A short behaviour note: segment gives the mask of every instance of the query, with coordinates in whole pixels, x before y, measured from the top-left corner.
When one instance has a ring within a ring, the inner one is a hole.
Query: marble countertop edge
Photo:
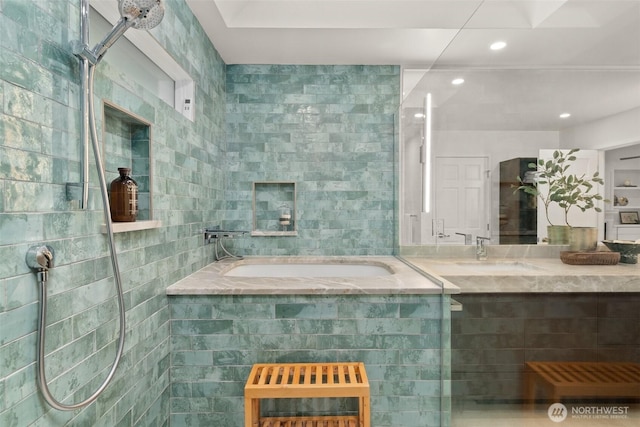
[[[473,259],[440,259],[420,257],[407,257],[408,261],[428,274],[449,282],[460,289],[460,293],[621,293],[640,292],[640,264],[594,265],[566,265],[558,258],[492,259],[484,261],[477,261]],[[513,269],[499,267],[501,265],[514,265]],[[474,265],[480,265],[478,269],[474,271]],[[491,265],[498,266],[493,272]]]
[[[415,294],[432,295],[458,293],[459,289],[449,281],[430,277],[392,256],[372,257],[360,256],[358,257],[248,257],[241,260],[228,259],[212,263],[170,286],[165,290],[168,296],[176,295],[406,295]],[[390,275],[367,277],[240,277],[224,276],[226,272],[238,265],[253,263],[261,264],[276,262],[284,264],[295,263],[313,263],[330,264],[353,263],[358,264],[383,265],[394,273]]]

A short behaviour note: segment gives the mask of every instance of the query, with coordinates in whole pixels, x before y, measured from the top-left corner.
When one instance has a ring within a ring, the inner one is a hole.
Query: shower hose
[[[38,381],[41,392],[47,403],[56,409],[64,411],[72,411],[87,406],[97,399],[113,378],[123,352],[125,336],[125,310],[121,278],[117,260],[110,213],[108,195],[103,167],[96,130],[94,100],[93,102],[95,65],[90,65],[89,69],[88,86],[89,108],[89,124],[93,149],[101,191],[111,259],[116,287],[119,310],[120,331],[115,359],[107,376],[103,382],[94,393],[81,402],[73,404],[64,404],[55,399],[48,388],[45,371],[45,340],[47,297],[47,275],[45,271],[40,271],[37,276],[40,283],[40,305],[38,335],[37,363],[38,367]]]

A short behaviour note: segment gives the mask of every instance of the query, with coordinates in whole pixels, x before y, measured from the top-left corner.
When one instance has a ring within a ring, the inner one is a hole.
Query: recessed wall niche
[[[131,169],[131,177],[138,183],[138,213],[137,220],[132,223],[113,223],[114,231],[129,231],[159,227],[160,223],[153,220],[152,195],[151,124],[143,119],[107,101],[103,101],[103,159],[107,186],[119,176],[118,168],[125,167]]]
[[[253,182],[253,228],[251,236],[297,236],[296,211],[296,188],[294,182]]]

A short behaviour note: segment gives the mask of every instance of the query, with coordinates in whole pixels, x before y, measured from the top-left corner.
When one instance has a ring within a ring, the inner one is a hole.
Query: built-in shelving
[[[118,233],[136,231],[158,228],[162,227],[162,222],[159,220],[150,220],[146,221],[124,222],[112,223],[112,229],[114,233]],[[104,234],[107,232],[105,223],[103,224],[100,231]]]
[[[278,182],[253,182],[253,228],[251,232],[251,236],[260,237],[269,236],[274,237],[281,236],[297,236],[296,205],[296,186],[295,182],[276,181]],[[283,210],[287,212],[288,216],[284,222],[282,216]]]
[[[111,181],[119,176],[118,168],[125,167],[131,169],[131,176],[138,185],[138,214],[135,222],[114,222],[112,228],[115,233],[144,230],[162,227],[161,221],[153,219],[152,189],[153,169],[152,171],[151,123],[140,117],[108,101],[103,101],[102,146],[105,176],[109,188]],[[106,233],[106,225],[102,224],[102,232]]]
[[[640,239],[640,224],[625,224],[621,222],[620,214],[628,212],[632,214],[640,212],[640,170],[636,169],[614,169],[611,174],[611,189],[612,199],[609,204],[609,209],[612,215],[614,231],[612,237],[617,239],[626,240],[635,240]]]
[[[612,177],[613,193],[612,208],[618,210],[640,209],[640,188],[638,185],[640,182],[640,170],[622,169],[617,169],[613,171]]]

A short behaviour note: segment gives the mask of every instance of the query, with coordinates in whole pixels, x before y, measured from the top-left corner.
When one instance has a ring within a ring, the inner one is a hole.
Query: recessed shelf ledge
[[[143,220],[145,221],[126,222],[122,222],[112,223],[112,229],[114,233],[118,233],[136,231],[158,228],[162,226],[162,220]],[[102,234],[107,234],[106,224],[102,224],[101,229]]]
[[[249,234],[252,236],[297,236],[299,232],[295,231],[270,231],[254,230]]]

